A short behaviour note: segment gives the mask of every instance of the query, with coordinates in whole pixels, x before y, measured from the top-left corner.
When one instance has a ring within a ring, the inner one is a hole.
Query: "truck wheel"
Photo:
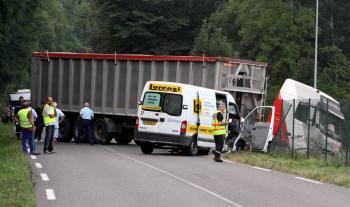
[[[153,152],[154,148],[155,147],[151,144],[149,143],[142,143],[141,145],[140,143],[141,151],[145,154],[151,154]]]
[[[97,143],[105,144],[109,144],[111,140],[111,138],[108,131],[108,127],[105,119],[99,119],[94,122],[93,127],[94,136]]]
[[[126,130],[122,130],[122,133],[118,135],[115,139],[117,142],[119,144],[123,145],[128,144],[133,140],[134,134],[134,130],[132,129],[124,129]]]
[[[190,156],[194,156],[198,154],[199,150],[197,144],[196,138],[193,138],[193,139],[190,144],[186,149],[186,154]]]
[[[72,140],[73,136],[73,126],[74,124],[72,120],[68,119],[64,119],[60,125],[59,127],[60,135],[59,141],[66,142],[70,142]]]

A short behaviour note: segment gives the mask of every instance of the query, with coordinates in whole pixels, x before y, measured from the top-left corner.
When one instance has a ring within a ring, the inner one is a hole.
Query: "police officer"
[[[217,104],[219,104],[218,109],[213,115],[213,132],[215,144],[216,146],[214,154],[214,160],[217,162],[223,162],[221,155],[224,145],[226,133],[227,126],[228,122],[225,118],[225,103],[221,101]]]

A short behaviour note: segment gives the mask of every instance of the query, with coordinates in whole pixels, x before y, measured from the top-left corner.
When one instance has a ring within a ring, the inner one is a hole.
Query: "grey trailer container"
[[[62,139],[68,141],[77,135],[79,111],[85,101],[89,102],[95,113],[94,134],[96,140],[103,143],[107,143],[114,137],[118,143],[129,143],[132,139],[139,98],[146,82],[150,80],[177,82],[195,85],[229,92],[234,96],[243,116],[250,110],[263,103],[266,92],[265,83],[266,63],[218,57],[180,56],[137,55],[125,54],[101,54],[79,53],[33,52],[32,57],[31,87],[32,91],[31,100],[33,106],[37,106],[49,96],[53,97],[61,110],[65,113],[67,118],[62,127]]]

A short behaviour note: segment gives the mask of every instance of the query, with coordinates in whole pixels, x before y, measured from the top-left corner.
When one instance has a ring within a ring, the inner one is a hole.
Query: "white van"
[[[208,153],[210,149],[215,146],[213,136],[212,117],[217,109],[217,103],[222,100],[227,106],[226,117],[233,119],[239,123],[240,117],[237,106],[233,97],[230,93],[185,84],[170,82],[149,81],[145,85],[138,108],[138,117],[134,141],[140,145],[141,149],[144,154],[151,154],[154,148],[165,148],[170,147],[184,150],[191,155],[195,155],[201,150]]]

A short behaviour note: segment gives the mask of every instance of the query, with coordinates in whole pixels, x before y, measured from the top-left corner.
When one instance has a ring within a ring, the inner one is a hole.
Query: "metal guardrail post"
[[[325,147],[325,161],[327,161],[328,149],[328,123],[329,125],[328,121],[329,105],[329,101],[327,98],[327,107],[326,122],[326,137],[325,142],[326,140]]]
[[[308,128],[307,143],[307,159],[309,159],[310,155],[310,131],[311,117],[310,118],[311,112],[311,99],[309,98],[308,102],[309,106],[308,109],[309,107],[308,120]]]
[[[292,159],[294,159],[294,138],[295,122],[295,99],[293,99],[293,109],[292,113],[293,111],[292,118],[293,116],[292,125]]]

